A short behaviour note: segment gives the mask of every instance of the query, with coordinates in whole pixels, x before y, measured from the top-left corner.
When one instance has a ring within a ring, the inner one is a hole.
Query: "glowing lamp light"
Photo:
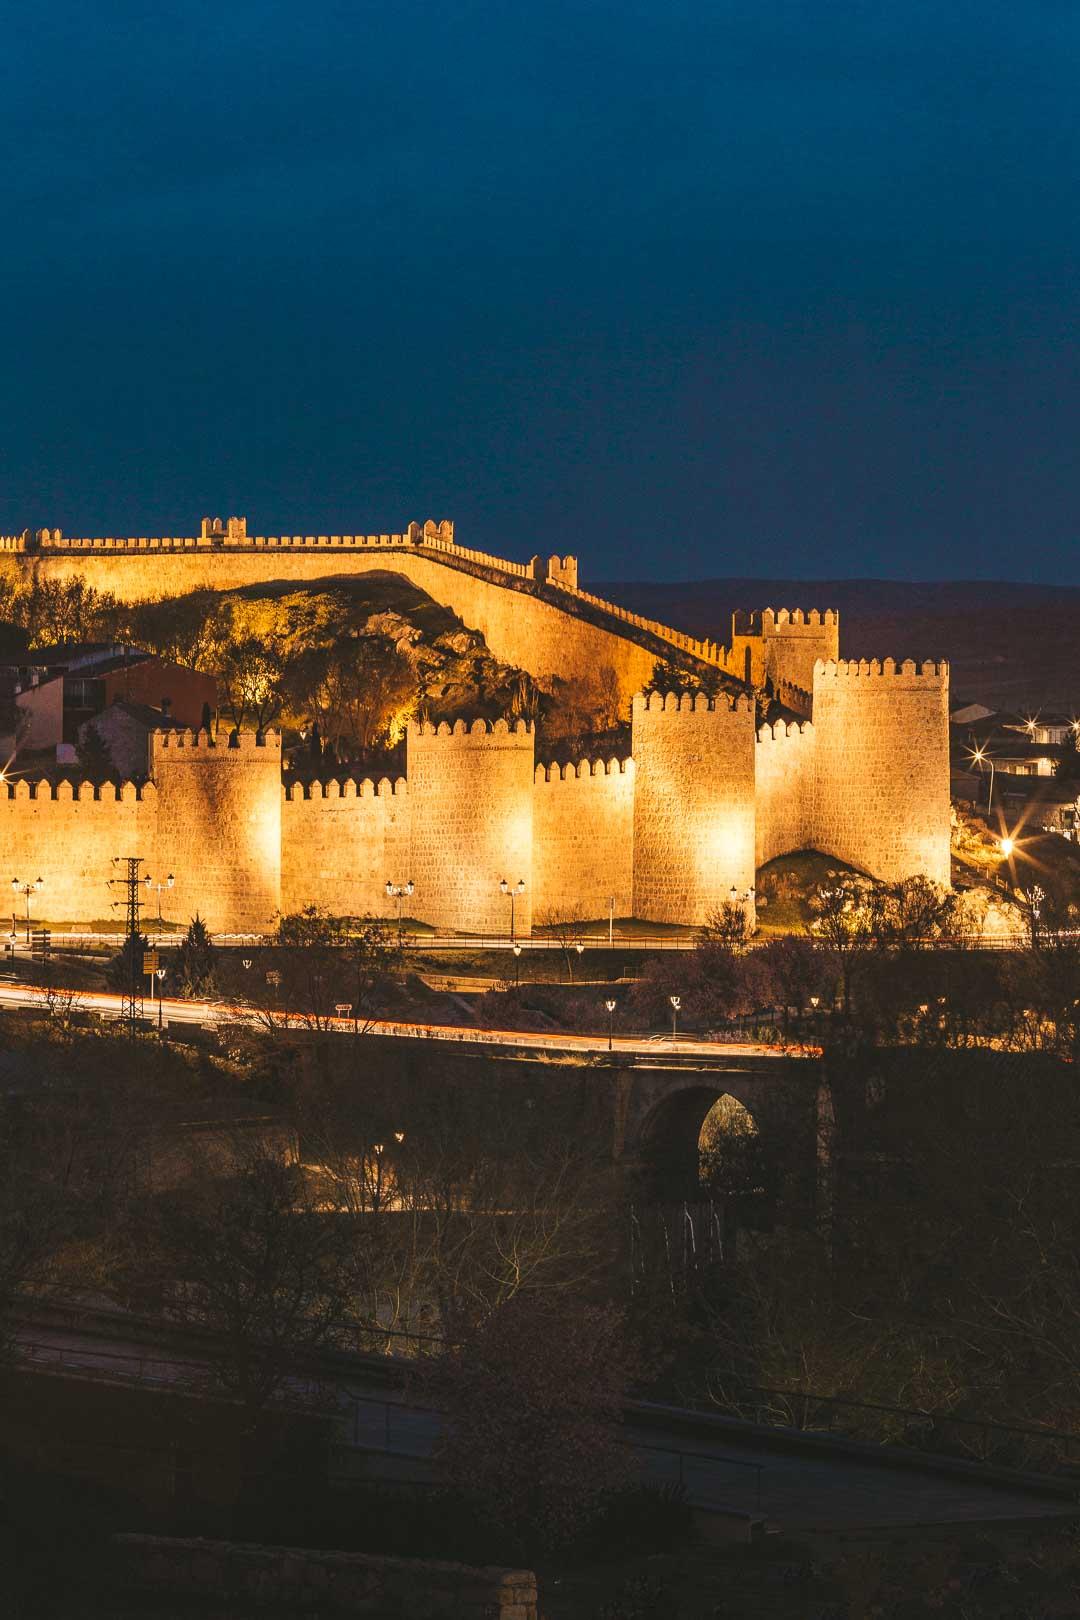
[[[1010,858],[1014,850],[1014,840],[1010,837],[1005,837],[1000,840],[1000,848],[1002,856],[1006,859]]]

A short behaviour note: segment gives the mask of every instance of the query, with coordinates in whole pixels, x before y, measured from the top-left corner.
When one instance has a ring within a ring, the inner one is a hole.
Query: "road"
[[[788,1431],[771,1438],[750,1426],[691,1411],[633,1402],[626,1408],[622,1433],[647,1480],[682,1484],[692,1506],[770,1520],[786,1532],[988,1522],[1076,1515],[1076,1482],[1048,1480],[1041,1487],[1019,1475],[998,1480],[929,1460],[924,1467],[891,1460],[886,1448],[845,1448],[844,1443]],[[127,1319],[120,1312],[51,1310],[45,1305],[20,1323],[17,1338],[26,1362],[39,1371],[92,1380],[178,1388],[205,1387],[211,1363],[173,1328]],[[387,1357],[336,1354],[319,1376],[318,1389],[336,1388],[340,1415],[336,1466],[341,1478],[428,1479],[442,1424],[440,1412],[404,1398],[402,1362]]]
[[[559,953],[602,950],[620,952],[676,952],[697,950],[701,942],[697,931],[689,929],[679,934],[654,934],[644,931],[608,933],[607,929],[576,934],[566,942],[546,935],[512,938],[508,934],[490,935],[442,934],[406,928],[399,935],[403,949],[418,952],[484,952]],[[941,949],[1020,950],[1031,946],[1029,933],[1001,933],[978,938],[934,938],[918,942],[925,948]],[[72,951],[84,946],[119,948],[123,942],[122,933],[77,929],[57,929],[33,919],[29,929],[49,928],[52,946]],[[275,935],[223,933],[212,935],[213,944],[224,949],[269,948],[277,945]],[[152,947],[174,948],[182,936],[182,930],[155,930],[152,922],[143,922],[142,930]],[[790,932],[764,934],[745,941],[745,949],[762,949],[777,938],[792,937]],[[28,955],[30,950],[25,921],[17,921],[16,955]],[[398,937],[392,923],[385,923],[390,938]],[[1062,932],[1061,938],[1076,937],[1076,930]],[[820,941],[812,941],[820,950],[829,948]],[[796,937],[807,938],[799,929],[794,931]],[[10,932],[3,937],[10,942]]]
[[[761,1043],[717,1041],[678,1037],[613,1037],[584,1034],[548,1034],[396,1020],[373,1020],[362,1024],[362,1032],[381,1036],[488,1045],[591,1057],[611,1054],[631,1056],[700,1058],[723,1062],[731,1058],[815,1058],[821,1054],[815,1046],[780,1047]],[[320,1033],[356,1038],[357,1029],[351,1016],[320,1019],[318,1024],[285,1010],[254,1009],[246,1004],[164,998],[161,1003],[162,1024],[224,1028],[241,1023],[258,1028],[267,1026],[300,1032],[317,1027]],[[0,1006],[27,1010],[44,1009],[50,994],[39,986],[5,980],[0,981]],[[123,998],[118,994],[95,991],[71,992],[73,1007],[108,1020],[118,1020],[123,1014]],[[148,996],[145,1001],[145,1020],[149,1023],[157,1019],[158,1001]]]

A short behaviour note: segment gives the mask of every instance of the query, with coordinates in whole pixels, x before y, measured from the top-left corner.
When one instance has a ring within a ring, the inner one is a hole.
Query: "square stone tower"
[[[735,892],[740,897],[753,889],[755,878],[755,718],[753,699],[748,696],[708,698],[702,694],[682,695],[651,693],[633,698],[632,746],[635,763],[633,911],[636,917],[661,922],[700,924]],[[752,901],[747,903],[750,920],[754,919]]]

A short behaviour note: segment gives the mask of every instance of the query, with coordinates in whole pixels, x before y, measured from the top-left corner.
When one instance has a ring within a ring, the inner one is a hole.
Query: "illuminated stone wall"
[[[270,929],[281,906],[281,737],[270,731],[263,738],[246,731],[230,738],[223,728],[216,742],[204,732],[155,732],[150,734],[150,773],[157,787],[156,860],[177,877],[169,904],[174,915],[186,920],[198,911],[213,930],[262,932]]]
[[[753,701],[748,697],[728,700],[655,693],[634,698],[632,748],[635,764],[633,872],[633,915],[654,921],[699,924],[729,895],[733,885],[741,894],[754,886],[755,725]]]
[[[821,663],[814,678],[814,724],[778,723],[755,734],[752,701],[649,695],[633,703],[633,758],[534,768],[534,736],[524,722],[414,725],[409,729],[407,779],[281,786],[280,740],[176,731],[151,733],[145,787],[13,781],[0,785],[0,832],[12,877],[46,884],[33,903],[37,917],[86,923],[110,916],[115,857],[139,854],[155,879],[173,872],[176,886],[163,898],[168,918],[185,923],[197,910],[216,931],[268,932],[278,913],[316,904],[338,914],[393,917],[385,881],[416,884],[406,914],[440,928],[505,935],[511,910],[498,881],[527,883],[517,905],[517,928],[525,936],[535,918],[603,918],[614,894],[616,915],[698,925],[724,900],[753,886],[755,867],[787,851],[813,847],[887,880],[922,872],[944,884],[949,877],[948,673],[945,665],[885,665]]]
[[[946,886],[950,881],[950,810],[947,664],[885,661],[831,661],[818,664],[814,672],[813,699],[815,743],[813,841],[816,847],[887,881],[921,873]]]
[[[611,896],[615,896],[615,916],[630,916],[633,899],[633,833],[634,761],[609,760],[536,768],[533,804],[534,851],[533,923],[551,919],[599,919],[608,915]]]
[[[195,545],[182,549],[118,546],[90,550],[58,549],[27,557],[23,565],[47,579],[79,579],[130,602],[206,589],[225,590],[272,581],[297,582],[379,571],[399,573],[459,616],[467,628],[480,630],[495,658],[526,668],[541,679],[559,675],[588,676],[604,665],[615,670],[627,708],[632,694],[649,680],[658,654],[621,634],[615,625],[609,630],[572,614],[574,591],[566,585],[567,609],[511,585],[514,577],[527,577],[525,565],[517,565],[518,575],[507,574],[507,585],[447,565],[433,548],[403,543],[385,546],[341,545],[340,540],[364,540],[369,537],[321,537],[340,541],[338,545],[277,545],[215,550]],[[467,559],[484,555],[457,548]]]
[[[778,722],[760,728],[755,753],[756,865],[760,867],[778,855],[812,846],[814,842],[814,787],[815,731],[811,723]]]
[[[395,907],[385,894],[385,881],[403,882],[408,880],[409,808],[406,781],[384,779],[375,784],[371,780],[301,784],[296,782],[284,790],[282,808],[282,911],[288,913],[314,903],[338,915],[374,917],[396,915]]]
[[[410,723],[408,734],[408,793],[411,825],[410,868],[417,889],[411,904],[414,915],[438,927],[490,934],[509,931],[510,901],[498,891],[501,878],[513,885],[523,878],[527,887],[516,903],[517,926],[524,935],[530,931],[533,900],[533,731],[524,721],[457,721],[453,724]]]
[[[139,790],[131,782],[103,785],[96,793],[93,784],[30,782],[22,778],[0,787],[0,843],[6,864],[1,875],[9,903],[21,930],[25,912],[24,896],[10,894],[11,878],[30,883],[41,877],[45,886],[31,898],[31,915],[57,921],[87,923],[123,919],[123,890],[109,883],[122,873],[114,858],[140,855],[149,858],[147,870],[156,852],[157,792],[152,783]]]
[[[733,614],[731,648],[727,668],[738,678],[760,688],[768,679],[777,687],[790,684],[810,693],[816,660],[838,659],[839,653],[839,616],[835,610],[795,610],[767,608],[759,612]]]

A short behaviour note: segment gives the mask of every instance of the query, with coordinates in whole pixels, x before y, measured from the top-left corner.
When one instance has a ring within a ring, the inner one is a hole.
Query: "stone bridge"
[[[559,1038],[522,1037],[516,1046],[512,1034],[496,1039],[466,1031],[450,1047],[455,1059],[497,1064],[510,1083],[527,1082],[538,1071],[571,1073],[602,1094],[600,1116],[606,1137],[600,1147],[616,1169],[631,1174],[650,1165],[662,1168],[665,1182],[680,1195],[697,1183],[698,1142],[705,1117],[719,1097],[733,1097],[749,1112],[766,1146],[776,1150],[802,1203],[819,1170],[819,1124],[824,1106],[820,1055],[815,1048],[776,1049],[758,1045],[687,1043],[685,1048],[643,1042],[634,1050],[603,1051],[599,1042],[586,1046],[572,1037],[560,1044]],[[362,1039],[418,1060],[438,1058],[449,1043],[422,1037],[368,1035]]]

